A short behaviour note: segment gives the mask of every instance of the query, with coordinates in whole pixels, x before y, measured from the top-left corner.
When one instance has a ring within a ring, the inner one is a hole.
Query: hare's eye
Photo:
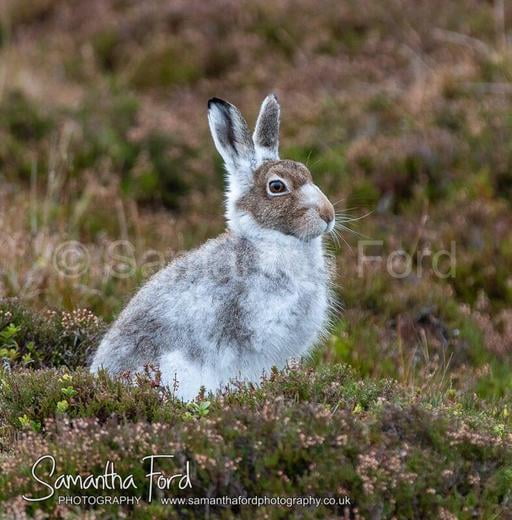
[[[283,181],[278,180],[274,180],[270,182],[269,183],[268,187],[271,194],[283,194],[287,192],[288,191],[286,186]]]

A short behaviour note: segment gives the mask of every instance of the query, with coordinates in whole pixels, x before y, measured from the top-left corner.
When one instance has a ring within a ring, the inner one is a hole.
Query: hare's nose
[[[328,225],[332,225],[334,222],[335,216],[334,209],[330,203],[328,204],[322,205],[319,210],[319,215]]]

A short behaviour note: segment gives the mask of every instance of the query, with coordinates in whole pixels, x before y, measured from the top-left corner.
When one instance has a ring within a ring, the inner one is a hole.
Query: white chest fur
[[[257,252],[245,267],[240,282],[237,304],[229,312],[238,320],[231,324],[225,310],[217,307],[225,302],[213,302],[208,310],[204,309],[204,316],[223,316],[220,321],[200,323],[194,337],[205,339],[201,350],[206,354],[200,361],[193,363],[185,352],[177,350],[163,355],[160,362],[164,382],[170,384],[176,377],[179,381],[179,395],[187,399],[194,397],[201,385],[213,391],[234,379],[258,382],[264,372],[268,374],[273,365],[283,369],[289,358],[297,358],[307,353],[325,328],[328,310],[328,277],[320,238],[307,242],[280,236],[277,242],[270,232],[257,237],[252,236],[250,240],[252,250]]]
[[[315,341],[325,325],[328,307],[328,278],[320,238],[307,242],[299,241],[291,237],[285,241],[281,238],[278,248],[273,240],[261,240],[257,245],[258,254],[257,261],[257,268],[253,286],[248,293],[248,305],[254,309],[253,313],[256,348],[267,358],[267,362],[272,361],[278,366],[283,366],[291,355],[297,357],[306,353]]]

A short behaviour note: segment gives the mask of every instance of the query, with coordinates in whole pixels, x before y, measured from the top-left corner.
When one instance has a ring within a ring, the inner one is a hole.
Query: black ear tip
[[[208,100],[208,109],[210,109],[215,105],[219,105],[223,107],[228,107],[229,105],[229,103],[222,99],[215,97],[213,97]]]

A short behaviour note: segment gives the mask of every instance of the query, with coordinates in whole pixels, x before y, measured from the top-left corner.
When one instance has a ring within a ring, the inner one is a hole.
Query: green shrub
[[[87,310],[76,310],[71,312],[59,311],[49,311],[42,315],[30,310],[16,300],[0,300],[0,351],[3,355],[3,360],[11,366],[29,366],[33,369],[48,366],[64,366],[72,368],[86,364],[104,329],[104,323]]]

